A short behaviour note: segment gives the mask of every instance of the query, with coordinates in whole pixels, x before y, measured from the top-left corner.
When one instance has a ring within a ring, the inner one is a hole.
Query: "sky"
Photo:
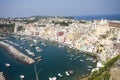
[[[55,16],[72,16],[89,15],[103,15],[110,14],[108,15],[115,14],[120,14],[120,0],[0,0],[0,17],[25,17],[37,15]]]

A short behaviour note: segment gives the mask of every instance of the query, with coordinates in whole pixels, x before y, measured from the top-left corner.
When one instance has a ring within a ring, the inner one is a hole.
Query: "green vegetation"
[[[38,27],[45,27],[47,25],[38,25]]]
[[[16,24],[0,24],[0,33],[10,33],[14,31],[14,25]]]
[[[104,67],[100,68],[98,71],[94,71],[89,77],[88,80],[109,80],[110,76],[109,69],[110,71],[110,69],[114,64],[120,57],[120,55],[118,55],[118,56],[107,62]]]
[[[24,27],[23,26],[19,26],[18,29],[18,31],[24,30]]]
[[[100,39],[104,39],[108,37],[106,34],[102,34],[104,35],[100,35]]]
[[[70,26],[68,25],[72,23],[71,22],[67,22],[63,21],[64,22],[57,22],[53,21],[51,22],[55,24],[55,25],[59,24],[61,26]]]

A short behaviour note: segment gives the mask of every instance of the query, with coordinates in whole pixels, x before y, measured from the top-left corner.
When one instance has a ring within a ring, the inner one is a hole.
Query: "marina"
[[[16,80],[34,80],[37,78],[35,73],[33,72],[37,71],[38,78],[41,80],[66,80],[64,79],[71,80],[75,80],[82,76],[83,75],[90,74],[91,70],[91,69],[96,67],[96,63],[91,62],[96,59],[93,58],[93,60],[87,60],[87,57],[91,57],[90,58],[92,57],[88,55],[83,53],[84,52],[79,52],[75,50],[70,50],[70,52],[66,52],[70,49],[69,48],[64,46],[65,47],[58,47],[59,45],[52,42],[45,41],[41,39],[36,39],[40,41],[36,43],[35,43],[33,48],[32,46],[31,48],[30,43],[35,42],[31,37],[27,38],[25,36],[21,36],[24,37],[24,40],[21,40],[21,38],[19,35],[17,38],[13,36],[7,36],[8,44],[9,42],[13,42],[11,45],[20,51],[24,54],[33,58],[35,62],[33,64],[29,65],[27,65],[18,61],[16,61],[16,59],[9,55],[7,51],[5,51],[1,46],[0,49],[0,54],[4,57],[0,58],[1,71],[5,71],[3,72],[7,75],[7,79]],[[36,47],[40,47],[39,48],[44,51],[41,53],[36,50]],[[9,67],[9,68],[5,70],[4,66]],[[40,43],[43,42],[47,47]],[[15,45],[13,44],[17,44],[20,46]],[[4,63],[6,65],[1,65]],[[36,67],[34,71],[34,69],[35,65]],[[34,53],[34,56],[31,55]],[[93,67],[90,67],[91,65]],[[30,53],[33,52],[32,54]],[[13,41],[14,39],[14,43]],[[88,65],[89,67],[87,67]],[[15,71],[14,69],[15,67]],[[23,48],[20,48],[21,47]]]

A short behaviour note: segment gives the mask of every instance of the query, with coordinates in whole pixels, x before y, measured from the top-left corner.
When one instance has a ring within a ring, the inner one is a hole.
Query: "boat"
[[[35,57],[36,62],[37,61],[41,61],[41,59],[42,61],[41,56],[37,56],[39,57]]]
[[[35,47],[36,51],[38,52],[42,52],[43,50],[39,47]]]
[[[92,69],[87,69],[89,71]]]
[[[89,68],[94,68],[91,66],[86,66]]]
[[[30,55],[35,56],[35,54],[29,50],[27,49],[24,50]]]
[[[80,59],[81,62],[84,62],[82,61],[84,60]]]
[[[34,47],[34,44],[30,44],[30,47]]]
[[[67,71],[64,73],[68,76],[70,76],[69,72]]]
[[[37,59],[37,61],[41,61],[43,59],[39,58],[41,59]]]
[[[44,47],[48,46],[43,42],[40,44],[43,45]]]
[[[71,74],[73,74],[75,72],[72,70],[67,71]]]
[[[49,77],[49,80],[57,80],[57,77]]]
[[[95,60],[91,61],[94,63],[97,62],[96,58]]]
[[[72,58],[69,59],[72,60]]]
[[[69,52],[70,52],[70,50],[66,51]]]
[[[62,77],[64,76],[60,73],[58,73],[59,78],[60,77]]]
[[[40,59],[42,57],[40,56],[36,57],[34,58],[36,59]]]
[[[24,75],[20,75],[20,78],[23,79],[26,77]]]
[[[9,63],[5,63],[5,66],[9,67],[11,65]]]

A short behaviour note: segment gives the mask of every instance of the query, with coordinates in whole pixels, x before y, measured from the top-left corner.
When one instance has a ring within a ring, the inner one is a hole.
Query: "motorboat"
[[[73,74],[75,72],[72,70],[67,71],[71,74]]]
[[[20,75],[20,78],[23,79],[26,77],[24,75]]]
[[[64,76],[60,73],[58,73],[59,78],[60,77],[62,77]]]
[[[9,67],[11,65],[9,63],[5,63],[5,66]]]
[[[69,72],[67,71],[64,73],[68,76],[70,76]]]
[[[29,50],[27,49],[24,50],[30,55],[35,56],[35,54]]]
[[[42,52],[43,50],[39,47],[35,47],[36,51],[38,52]]]
[[[49,77],[49,80],[57,80],[57,77]]]

